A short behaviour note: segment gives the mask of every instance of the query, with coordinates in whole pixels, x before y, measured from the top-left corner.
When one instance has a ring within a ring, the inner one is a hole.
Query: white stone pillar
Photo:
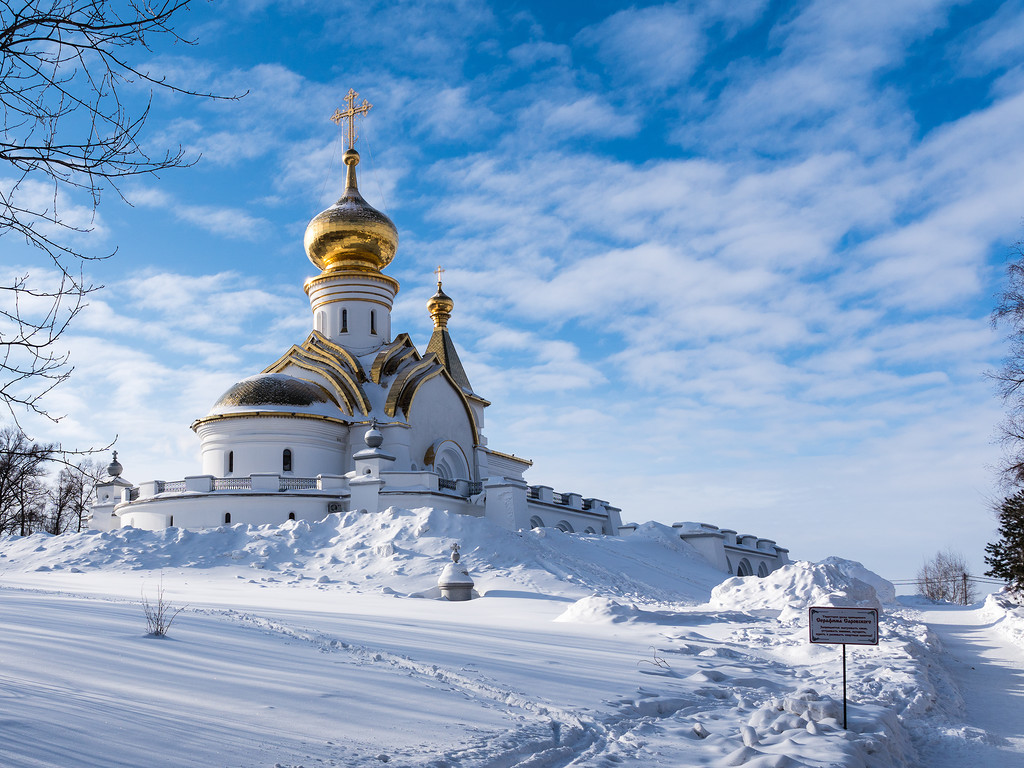
[[[513,530],[530,528],[527,500],[527,493],[528,487],[526,482],[500,478],[488,478],[484,483],[485,503],[484,513],[485,517],[502,527]]]

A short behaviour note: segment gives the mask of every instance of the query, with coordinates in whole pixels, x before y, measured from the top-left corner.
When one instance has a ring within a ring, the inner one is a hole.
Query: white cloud
[[[192,224],[210,233],[224,238],[251,241],[261,240],[273,226],[268,220],[241,209],[207,205],[187,204],[174,199],[164,191],[153,188],[135,187],[128,194],[129,201],[135,205],[163,209],[179,220]]]
[[[687,80],[703,57],[707,47],[700,19],[679,5],[663,5],[639,9],[633,8],[617,12],[597,25],[584,30],[578,35],[579,42],[597,47],[601,56],[607,63],[609,73],[615,82],[629,81],[643,83],[646,87],[662,88],[680,85]]]
[[[473,95],[469,86],[454,87],[440,87],[417,93],[406,105],[411,112],[413,129],[417,134],[423,131],[429,132],[431,139],[448,141],[478,134],[482,130],[496,123],[499,119],[484,102]]]
[[[1018,0],[1012,0],[1000,4],[993,15],[976,26],[967,34],[964,42],[960,48],[960,63],[965,74],[969,76],[980,76],[994,69],[999,70],[1024,63],[1024,55],[1021,50],[1020,41],[1024,36],[1024,5]]]
[[[507,57],[517,66],[523,68],[533,68],[539,64],[552,62],[563,66],[571,63],[572,56],[571,47],[546,41],[535,41],[518,45],[511,48],[506,52]]]
[[[525,120],[530,121],[530,113],[538,115],[543,130],[564,137],[572,137],[589,135],[600,136],[607,139],[633,135],[640,128],[636,115],[619,112],[595,95],[591,94],[569,103],[555,104],[548,101],[541,101],[528,111]]]

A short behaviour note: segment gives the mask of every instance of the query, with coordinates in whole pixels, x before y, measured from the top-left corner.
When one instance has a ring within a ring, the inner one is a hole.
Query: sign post
[[[842,659],[843,679],[843,728],[847,729],[847,694],[846,645],[878,645],[879,640],[878,627],[878,610],[874,608],[809,607],[809,635],[811,644],[841,644],[843,651]]]

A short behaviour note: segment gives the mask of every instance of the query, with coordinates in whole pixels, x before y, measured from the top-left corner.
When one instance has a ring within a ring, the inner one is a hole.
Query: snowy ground
[[[1024,655],[1020,629],[1024,624],[1024,610],[998,600],[992,595],[983,608],[946,605],[930,607],[922,611],[923,617],[939,640],[940,646],[945,652],[938,660],[950,677],[959,696],[949,696],[949,712],[939,714],[935,721],[940,727],[924,735],[920,751],[923,765],[939,768],[958,768],[969,765],[973,768],[1003,768],[1007,766],[1024,766],[1024,729],[1021,716],[1024,711]]]
[[[972,610],[895,603],[891,585],[847,560],[795,564],[768,577],[726,581],[666,527],[651,523],[627,539],[565,534],[549,529],[512,534],[482,520],[423,510],[333,517],[321,524],[150,533],[134,530],[0,541],[0,766],[432,766],[436,768],[595,766],[955,766],[1024,765],[1024,728],[1018,715],[1024,687],[1024,611],[998,598]],[[806,608],[811,605],[873,605],[882,607],[881,646],[850,649],[850,729],[841,728],[840,648],[807,643]],[[451,542],[458,540],[482,598],[463,604],[437,600],[435,585]],[[185,607],[165,639],[146,636],[140,596],[155,597],[161,582],[170,603]]]

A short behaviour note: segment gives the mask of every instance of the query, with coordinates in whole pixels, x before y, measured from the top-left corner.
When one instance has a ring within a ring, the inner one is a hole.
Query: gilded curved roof
[[[398,242],[398,232],[390,218],[368,204],[358,191],[355,168],[359,161],[359,153],[351,148],[344,155],[347,171],[346,188],[343,195],[336,203],[313,218],[308,224],[304,238],[304,245],[310,261],[321,270],[352,268],[378,271],[388,265],[394,257]]]
[[[371,407],[369,401],[359,382],[366,382],[366,374],[356,358],[339,346],[331,342],[314,329],[301,346],[294,346],[278,360],[266,369],[264,373],[278,373],[292,366],[320,376],[331,386],[336,401],[344,407],[350,415],[359,414],[369,414]]]
[[[236,383],[220,396],[214,405],[214,409],[230,407],[282,406],[305,407],[323,403],[338,406],[337,400],[322,387],[312,382],[283,374],[259,374]]]

